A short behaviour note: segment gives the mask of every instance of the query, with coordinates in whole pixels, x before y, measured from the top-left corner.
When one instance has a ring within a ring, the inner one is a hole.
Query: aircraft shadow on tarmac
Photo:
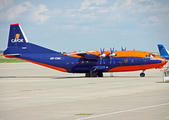
[[[72,78],[85,78],[85,76],[78,76],[74,77],[73,75],[73,77],[67,76],[69,77],[64,77],[50,76],[0,76],[0,78],[46,78],[59,79]]]
[[[169,82],[157,81],[159,82],[155,82],[158,83],[169,83]]]
[[[62,79],[77,78],[99,78],[97,77],[92,77],[78,76],[57,76],[59,77],[55,76],[0,76],[0,78],[45,78],[58,79]],[[128,78],[137,78],[137,79],[142,77],[136,76],[105,76],[100,78],[103,78],[101,79],[108,78],[125,78],[123,79]],[[158,76],[145,76],[147,77],[143,77],[146,78],[155,78]],[[163,83],[162,81],[161,83]]]

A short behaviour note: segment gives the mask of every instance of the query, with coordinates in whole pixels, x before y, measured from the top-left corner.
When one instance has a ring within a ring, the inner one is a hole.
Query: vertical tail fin
[[[54,53],[61,54],[61,53],[45,48],[34,44],[29,42],[23,31],[21,27],[18,23],[14,24],[11,24],[10,26],[9,35],[8,42],[8,46],[6,50],[4,52],[4,56],[5,54],[12,55],[17,55],[25,53]]]
[[[169,51],[165,49],[165,48],[162,44],[158,44],[158,48],[160,53],[160,56],[164,58],[169,59]]]
[[[158,44],[158,48],[161,56],[168,55],[169,55],[169,53],[168,52],[162,44]]]
[[[8,47],[22,47],[26,46],[26,43],[28,43],[28,40],[25,35],[21,27],[18,23],[14,24],[11,24],[10,27],[9,35],[8,42]]]

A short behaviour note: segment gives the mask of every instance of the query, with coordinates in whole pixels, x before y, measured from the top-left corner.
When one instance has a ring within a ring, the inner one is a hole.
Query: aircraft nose
[[[168,61],[169,60],[163,59],[162,58],[161,63],[165,65]]]
[[[165,59],[165,64],[169,61]]]

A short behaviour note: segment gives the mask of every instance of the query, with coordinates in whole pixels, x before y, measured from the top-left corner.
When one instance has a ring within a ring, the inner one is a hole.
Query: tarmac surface
[[[162,80],[163,75],[163,71],[159,69],[153,69],[145,71],[146,77],[142,78],[138,76],[142,71],[129,72],[125,72],[113,73],[113,77],[110,76],[110,73],[104,73],[104,77],[100,78],[88,78],[84,77],[84,74],[78,74],[64,73],[30,63],[25,63],[0,63],[0,120],[169,120],[169,83],[164,83]]]

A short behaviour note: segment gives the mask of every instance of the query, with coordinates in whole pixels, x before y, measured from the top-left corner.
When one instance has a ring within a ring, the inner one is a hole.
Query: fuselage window
[[[131,63],[135,62],[134,61],[134,59],[131,59]]]
[[[119,63],[123,63],[123,59],[122,61],[121,59]]]

